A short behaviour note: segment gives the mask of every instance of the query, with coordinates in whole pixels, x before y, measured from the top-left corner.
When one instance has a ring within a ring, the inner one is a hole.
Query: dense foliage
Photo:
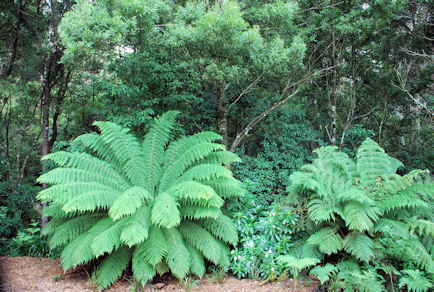
[[[300,171],[294,172],[290,177],[291,184],[288,189],[291,201],[307,210],[305,214],[309,220],[306,237],[295,244],[301,248],[294,248],[291,255],[280,257],[281,262],[292,264],[298,261],[314,260],[327,262],[324,266],[316,266],[310,273],[316,275],[322,283],[327,283],[334,289],[340,288],[351,289],[356,288],[362,291],[380,291],[384,282],[390,287],[402,287],[407,285],[407,289],[415,291],[427,291],[431,286],[434,264],[432,256],[433,236],[433,209],[434,185],[426,171],[415,170],[403,176],[396,174],[398,168],[403,166],[401,162],[387,155],[379,145],[369,138],[359,147],[355,161],[332,146],[322,147],[314,151],[318,157],[313,162],[302,167]],[[369,278],[369,282],[363,282],[364,278]]]
[[[52,199],[36,200],[37,193],[48,194],[54,167],[67,168],[65,158],[100,154],[91,142],[112,127],[128,137],[142,137],[151,132],[154,119],[169,111],[180,111],[177,119],[183,126],[174,125],[167,143],[202,133],[216,132],[208,137],[214,146],[221,136],[221,148],[242,157],[242,163],[229,163],[219,170],[241,181],[247,191],[245,197],[225,200],[223,214],[234,220],[239,239],[225,265],[213,267],[217,260],[210,260],[210,268],[218,274],[228,271],[240,277],[283,279],[290,273],[297,278],[316,260],[298,261],[303,254],[322,260],[311,272],[330,288],[371,286],[424,291],[431,283],[432,273],[426,266],[431,255],[432,217],[428,216],[432,190],[431,176],[434,158],[434,85],[432,0],[378,0],[374,1],[296,0],[2,0],[0,8],[0,255],[57,256],[69,239],[51,252],[46,244],[56,242],[55,224],[60,221]],[[378,161],[389,174],[369,182],[367,192],[362,190],[366,173],[360,173],[360,169],[342,171],[325,158],[327,154],[357,166],[362,157],[357,154],[369,145],[386,153],[404,163]],[[314,173],[313,167],[319,167],[315,179],[329,187],[351,191],[357,189],[358,198],[336,198],[334,192],[295,191],[293,182],[300,173]],[[114,203],[114,198],[101,201],[84,200],[89,209],[69,212],[69,219],[88,214],[91,210],[117,220],[132,220],[133,213],[107,214]],[[135,186],[130,180],[144,171],[131,166],[122,172],[123,159],[118,161],[110,156],[98,157],[115,166],[120,178]],[[335,251],[315,243],[337,233]],[[134,252],[133,242],[119,242],[119,250]],[[154,221],[171,225],[178,219],[154,216]],[[202,175],[214,173],[213,167],[200,170]],[[173,273],[184,277],[186,269],[174,269]],[[46,224],[49,237],[42,237],[40,232]],[[418,191],[410,191],[417,186],[426,190],[425,197]],[[285,200],[287,187],[293,194],[290,201]],[[152,205],[150,200],[139,196],[142,203]],[[276,259],[287,255],[286,265]],[[398,205],[383,207],[389,200]],[[90,263],[97,266],[104,256]],[[403,200],[419,205],[401,205]],[[155,185],[162,178],[155,173]],[[50,181],[36,181],[41,175]],[[184,226],[180,204],[180,225]],[[310,170],[301,167],[312,162]],[[361,250],[349,244],[354,241]],[[408,200],[417,195],[420,200]]]
[[[110,122],[94,122],[102,134],[89,133],[76,138],[95,154],[58,151],[42,158],[56,162],[58,167],[39,177],[38,181],[52,185],[39,193],[38,199],[51,205],[44,210],[46,216],[53,217],[43,231],[50,239],[50,248],[62,247],[62,264],[65,271],[78,265],[100,258],[101,262],[95,273],[95,280],[99,287],[105,288],[118,279],[131,261],[134,278],[142,284],[152,279],[157,271],[161,274],[170,270],[172,274],[181,279],[192,273],[201,277],[205,272],[205,259],[218,266],[229,267],[229,250],[226,244],[237,245],[238,236],[231,220],[220,211],[225,199],[240,195],[242,189],[224,165],[240,160],[236,155],[222,150],[225,146],[212,142],[222,137],[211,132],[204,132],[169,142],[177,113],[172,111],[165,114],[154,122],[143,141],[136,139],[128,130]]]

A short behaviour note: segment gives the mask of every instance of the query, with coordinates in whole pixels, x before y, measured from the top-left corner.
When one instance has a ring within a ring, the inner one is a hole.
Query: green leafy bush
[[[363,291],[380,291],[385,283],[391,287],[403,286],[407,285],[407,289],[418,291],[428,291],[426,283],[431,281],[434,270],[432,242],[434,233],[433,208],[434,184],[428,175],[428,171],[416,170],[402,176],[395,173],[402,165],[399,161],[387,155],[381,147],[368,137],[358,150],[356,162],[349,158],[347,154],[337,151],[336,147],[322,147],[314,151],[319,156],[312,163],[302,167],[300,171],[293,173],[290,177],[289,197],[293,204],[307,210],[304,215],[308,221],[306,236],[303,240],[296,242],[290,254],[299,258],[315,258],[326,261],[339,262],[335,265],[329,264],[315,268],[310,272],[319,278],[322,283],[328,282],[330,286]],[[407,273],[410,269],[417,272]]]
[[[161,274],[168,271],[181,280],[189,273],[201,276],[205,273],[205,259],[218,266],[228,267],[230,263],[228,244],[237,245],[238,237],[231,219],[220,211],[225,199],[237,196],[243,191],[238,182],[224,165],[241,160],[236,155],[223,150],[225,146],[212,142],[222,138],[213,132],[204,132],[178,139],[169,143],[177,112],[171,111],[155,121],[142,142],[132,135],[129,130],[109,122],[94,122],[102,134],[91,133],[80,136],[76,139],[91,150],[95,156],[85,153],[55,152],[42,159],[51,160],[60,166],[39,177],[38,181],[52,184],[49,188],[40,192],[37,199],[50,203],[44,214],[53,218],[43,231],[50,236],[49,241],[52,248],[63,247],[61,255],[63,268],[67,270],[95,259],[101,259],[100,264],[93,274],[100,288],[109,287],[131,263],[132,271],[137,281],[143,284],[152,279],[157,272]]]
[[[232,259],[230,271],[239,278],[260,278],[264,279],[276,277],[282,275],[285,267],[276,260],[278,256],[288,253],[294,240],[293,227],[297,219],[297,215],[292,212],[287,206],[280,205],[276,203],[271,204],[265,203],[258,197],[251,193],[247,193],[242,197],[230,203],[229,209],[234,218],[237,230],[240,237],[239,245],[231,251]]]

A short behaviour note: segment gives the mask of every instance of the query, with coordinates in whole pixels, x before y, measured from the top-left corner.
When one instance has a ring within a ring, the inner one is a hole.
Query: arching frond
[[[430,290],[433,286],[432,282],[424,275],[424,273],[419,270],[403,270],[400,272],[404,275],[399,279],[399,286],[400,288],[407,287],[408,292],[409,291],[420,292],[425,292]]]
[[[335,253],[343,248],[343,241],[340,235],[337,234],[335,229],[329,227],[325,227],[320,230],[309,237],[306,244],[317,245],[320,251],[328,255]]]
[[[139,281],[142,286],[144,286],[147,282],[152,280],[155,277],[156,273],[156,269],[144,260],[143,259],[140,252],[136,249],[133,254],[132,259],[132,269],[134,277]]]
[[[160,193],[156,198],[154,202],[151,214],[151,219],[152,223],[160,227],[169,228],[179,225],[181,219],[180,214],[178,208],[178,204],[173,196],[166,193]]]
[[[88,262],[94,258],[91,248],[92,238],[92,234],[88,232],[83,233],[65,246],[62,251],[61,256],[62,268],[66,271],[79,265]]]
[[[169,141],[171,132],[174,126],[175,119],[179,113],[178,111],[168,111],[161,116],[160,118],[156,119],[146,135],[142,145],[142,150],[144,154],[144,165],[143,165],[146,175],[146,183],[147,187],[146,189],[149,193],[153,193],[161,172],[161,168],[166,145]]]
[[[204,227],[215,236],[223,241],[236,246],[238,242],[238,235],[234,225],[231,219],[225,215],[221,215],[216,219],[211,219],[209,218],[201,221],[202,226]]]
[[[313,268],[310,272],[310,275],[312,275],[316,276],[322,285],[326,282],[330,280],[330,277],[336,273],[337,273],[337,267],[329,263],[325,264],[327,265],[321,266],[317,266]]]
[[[151,208],[147,206],[143,206],[135,212],[135,213],[124,220],[124,225],[120,237],[121,242],[131,247],[138,244],[142,243],[144,240],[148,238],[149,230],[151,223]]]
[[[153,198],[152,198],[150,193],[145,189],[141,187],[136,186],[130,188],[122,193],[113,203],[113,204],[109,210],[109,216],[114,220],[118,220],[118,219],[132,214],[138,209],[142,206],[145,201],[151,202]]]
[[[120,246],[120,234],[122,230],[123,224],[123,220],[119,220],[114,223],[110,217],[99,220],[88,232],[93,235],[93,238],[91,246],[92,252],[97,258],[107,252],[110,253],[115,250]]]
[[[189,251],[191,258],[191,265],[190,269],[191,273],[201,278],[205,273],[206,272],[205,263],[204,259],[201,253],[195,248],[190,245],[191,244],[186,243],[185,245]]]
[[[163,232],[166,239],[168,252],[167,251],[166,262],[169,267],[171,271],[177,278],[182,279],[187,275],[190,269],[191,263],[191,257],[189,252],[185,245],[182,237],[179,231],[174,228],[169,229],[164,229]]]
[[[101,289],[109,286],[114,283],[118,279],[119,279],[123,272],[129,264],[131,256],[131,252],[127,247],[122,247],[106,256],[101,263],[95,273],[96,283]]]
[[[149,230],[149,235],[147,239],[136,247],[136,250],[143,259],[154,267],[163,260],[163,257],[167,255],[168,249],[166,240],[162,231],[158,226],[152,225]]]
[[[344,242],[344,248],[347,252],[351,254],[360,260],[365,262],[369,262],[374,256],[374,243],[372,239],[366,235],[358,232],[352,232],[345,237]]]
[[[364,231],[368,230],[372,230],[374,226],[374,223],[378,220],[381,213],[380,209],[376,207],[370,206],[365,205],[358,202],[353,202],[345,205],[344,210],[344,218],[347,226],[352,230]]]
[[[294,268],[300,271],[315,265],[319,263],[319,260],[315,258],[301,258],[299,259],[292,256],[289,256],[285,255],[283,256],[278,256],[277,260],[285,264],[287,267]]]

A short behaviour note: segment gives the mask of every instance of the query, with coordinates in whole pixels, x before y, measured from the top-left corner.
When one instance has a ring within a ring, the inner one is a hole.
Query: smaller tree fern
[[[204,132],[169,142],[178,112],[171,111],[156,119],[142,142],[126,129],[109,122],[95,122],[101,133],[86,134],[77,138],[91,153],[70,153],[61,151],[47,155],[42,159],[54,161],[58,167],[39,177],[38,182],[51,184],[49,188],[40,192],[37,199],[50,204],[44,214],[52,218],[44,230],[52,248],[62,247],[61,259],[64,271],[95,259],[100,259],[100,265],[95,271],[95,278],[100,288],[108,287],[120,277],[122,273],[130,264],[135,278],[143,285],[157,274],[169,271],[181,280],[189,273],[201,276],[205,273],[205,262],[209,261],[218,266],[227,267],[229,263],[228,244],[236,246],[238,239],[232,220],[221,212],[224,199],[240,195],[242,191],[239,183],[224,165],[241,160],[235,154],[225,151],[223,145],[213,142],[222,138],[213,132]]]
[[[359,147],[356,162],[349,158],[345,153],[338,151],[336,147],[322,147],[314,151],[318,157],[310,164],[306,165],[290,176],[289,199],[296,204],[304,204],[303,209],[307,209],[305,215],[312,224],[307,224],[308,229],[302,250],[298,249],[298,255],[304,257],[313,257],[322,260],[325,255],[351,260],[364,269],[348,273],[341,272],[336,275],[360,279],[360,284],[373,273],[382,274],[381,266],[393,265],[395,271],[416,266],[427,273],[432,277],[434,269],[433,256],[433,207],[434,185],[427,171],[415,170],[403,176],[396,174],[397,169],[402,165],[399,161],[387,155],[381,147],[369,138]],[[329,265],[312,269],[312,274],[317,275],[321,281],[329,281],[333,270]],[[371,287],[379,287],[377,280]],[[371,289],[357,288],[361,290],[376,291]],[[389,281],[394,277],[386,277]]]

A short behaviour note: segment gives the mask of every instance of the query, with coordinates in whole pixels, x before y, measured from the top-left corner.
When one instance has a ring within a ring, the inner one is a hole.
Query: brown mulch
[[[70,292],[75,291],[98,291],[89,282],[88,272],[83,267],[72,270],[64,274],[59,259],[53,260],[45,258],[19,257],[0,257],[0,291],[12,291],[16,292],[23,291],[66,291]],[[301,287],[296,290],[292,279],[284,281],[264,284],[260,281],[247,279],[239,280],[232,276],[226,275],[224,283],[213,283],[211,276],[207,275],[201,279],[197,279],[197,287],[193,287],[190,291],[234,291],[238,292],[246,291],[250,292],[259,291],[300,291],[305,292],[318,290],[318,281],[312,280],[301,283]],[[185,286],[175,279],[170,277],[166,277],[149,284],[145,287],[144,291],[186,291]],[[134,285],[125,279],[121,279],[111,287],[104,291],[132,291]]]

